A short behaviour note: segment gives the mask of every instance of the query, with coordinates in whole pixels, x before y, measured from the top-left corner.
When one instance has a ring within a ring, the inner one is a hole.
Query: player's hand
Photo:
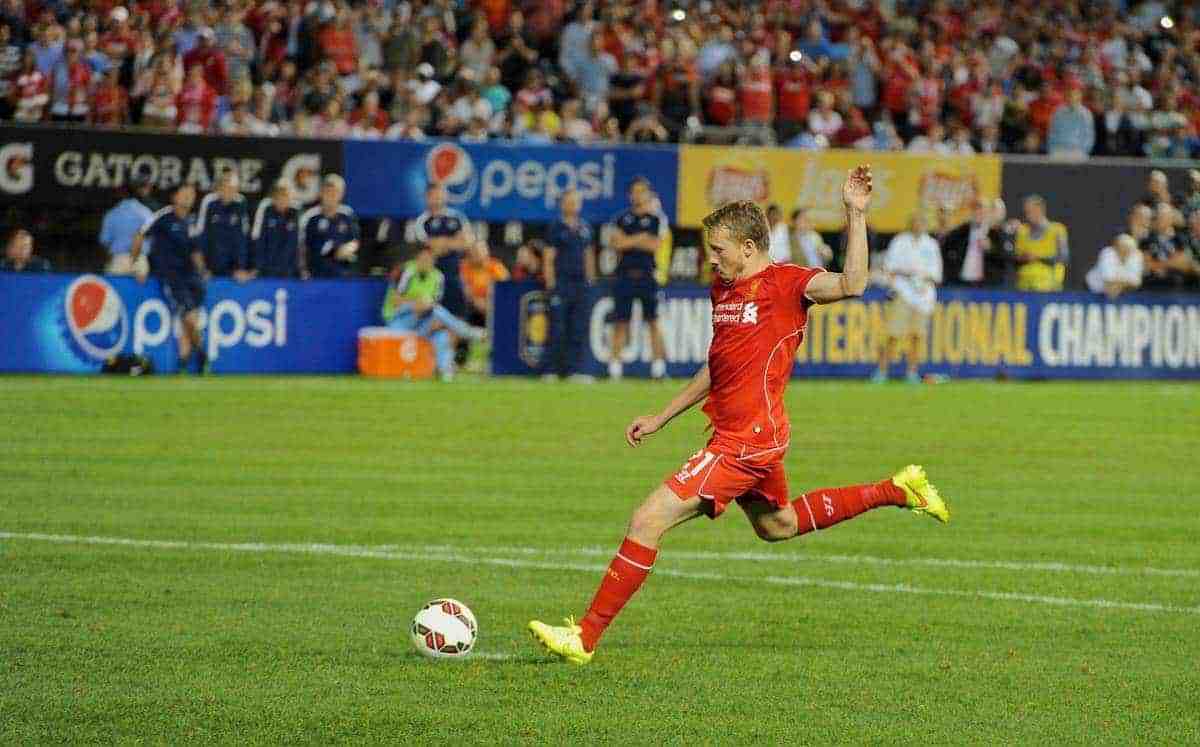
[[[661,420],[656,416],[639,416],[626,428],[626,441],[631,447],[635,447],[639,445],[644,437],[648,436],[660,430],[663,424]]]
[[[842,191],[843,201],[846,207],[862,212],[866,211],[869,204],[872,187],[872,174],[870,165],[862,165],[848,172]]]

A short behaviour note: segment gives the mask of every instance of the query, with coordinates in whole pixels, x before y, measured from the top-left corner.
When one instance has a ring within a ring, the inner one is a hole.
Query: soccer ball
[[[443,598],[434,600],[423,606],[414,617],[411,628],[412,641],[417,650],[424,656],[435,659],[464,657],[472,650],[477,636],[477,623],[474,615],[466,605],[454,599]]]

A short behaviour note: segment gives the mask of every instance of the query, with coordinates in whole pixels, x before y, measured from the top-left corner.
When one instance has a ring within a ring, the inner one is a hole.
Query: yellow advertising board
[[[883,232],[903,231],[914,211],[923,209],[936,227],[938,213],[944,210],[950,223],[965,221],[975,197],[994,198],[1001,194],[1001,158],[994,156],[949,156],[845,150],[815,151],[769,148],[684,145],[680,150],[680,173],[677,212],[679,225],[698,228],[704,215],[720,205],[735,200],[748,199],[765,205],[778,203],[787,217],[794,208],[809,208],[817,230],[837,230],[844,224],[840,190],[846,171],[864,162],[872,166],[875,192],[868,218],[871,229]]]

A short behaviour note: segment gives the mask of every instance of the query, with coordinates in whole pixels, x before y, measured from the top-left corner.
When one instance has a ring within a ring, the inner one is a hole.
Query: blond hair
[[[747,240],[752,241],[761,253],[769,250],[769,229],[766,217],[762,209],[754,202],[747,200],[729,202],[708,214],[702,221],[705,235],[709,236],[720,227],[724,227],[730,234],[735,243],[740,244]]]

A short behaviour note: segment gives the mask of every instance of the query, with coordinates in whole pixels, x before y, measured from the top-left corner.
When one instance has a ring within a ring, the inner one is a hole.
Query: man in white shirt
[[[791,243],[790,249],[792,263],[805,267],[826,267],[832,259],[832,250],[825,242],[821,235],[814,229],[808,208],[798,208],[792,212],[791,220],[790,237]]]
[[[1130,234],[1122,233],[1115,238],[1112,245],[1104,247],[1099,254],[1097,263],[1086,275],[1087,286],[1092,292],[1105,295],[1111,300],[1128,291],[1140,288],[1144,271],[1142,254],[1139,250],[1137,242]]]
[[[770,229],[769,236],[769,255],[772,263],[789,263],[791,259],[789,227],[782,219],[782,213],[780,207],[776,204],[772,204],[767,208],[766,215]]]
[[[884,269],[890,280],[894,297],[887,309],[886,338],[881,348],[879,366],[872,380],[878,382],[887,381],[889,364],[898,341],[903,340],[907,369],[907,380],[911,383],[918,383],[918,358],[927,334],[928,324],[936,303],[936,286],[942,283],[943,269],[941,253],[937,242],[928,232],[927,220],[921,212],[916,212],[910,222],[910,229],[895,236],[889,244],[884,259]]]

